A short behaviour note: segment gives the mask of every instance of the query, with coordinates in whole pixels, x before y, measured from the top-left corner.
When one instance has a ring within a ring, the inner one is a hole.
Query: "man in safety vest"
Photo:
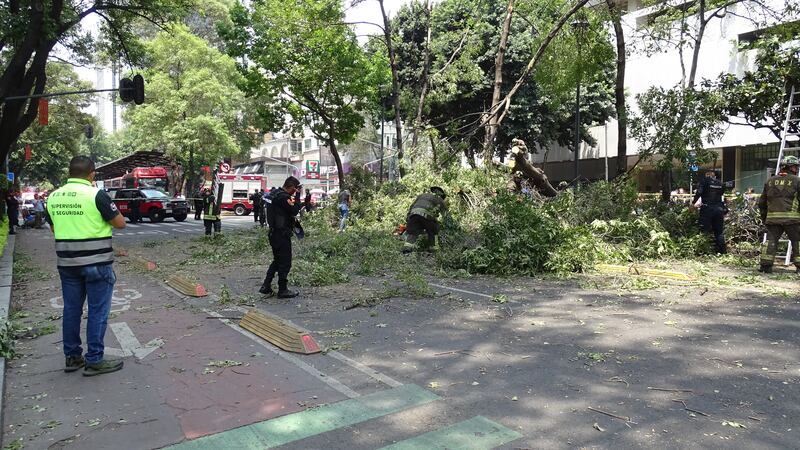
[[[417,246],[417,239],[422,232],[426,232],[428,237],[428,244],[433,246],[433,250],[438,250],[439,217],[447,211],[446,195],[443,189],[439,187],[431,187],[431,193],[425,193],[418,196],[411,206],[407,218],[406,231],[405,229],[406,239],[402,253],[411,253]]]
[[[778,174],[768,179],[758,203],[762,220],[766,224],[767,232],[767,241],[762,245],[759,271],[766,273],[772,273],[778,242],[785,231],[788,237],[793,251],[792,260],[800,275],[800,250],[797,245],[800,240],[800,177],[798,177],[798,168],[800,168],[800,160],[794,156],[787,156],[782,159],[781,168]]]
[[[76,156],[70,160],[68,181],[65,185],[51,194],[48,200],[47,219],[55,236],[55,246],[64,302],[63,311],[63,348],[66,359],[65,372],[74,372],[83,367],[85,377],[113,372],[122,369],[123,361],[104,359],[104,338],[116,276],[113,269],[112,228],[125,229],[125,220],[106,192],[93,186],[95,171],[95,164],[88,156]],[[87,351],[84,356],[81,344],[80,331],[84,300],[88,301],[88,318],[86,330]]]
[[[205,230],[205,235],[210,236],[212,233],[212,226],[215,233],[221,233],[221,221],[217,212],[215,211],[216,207],[216,201],[215,197],[209,188],[205,188],[203,191],[203,219]]]

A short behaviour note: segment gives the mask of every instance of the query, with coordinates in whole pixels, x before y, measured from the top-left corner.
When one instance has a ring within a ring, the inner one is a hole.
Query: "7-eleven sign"
[[[306,178],[313,179],[318,179],[320,171],[319,160],[306,160]]]

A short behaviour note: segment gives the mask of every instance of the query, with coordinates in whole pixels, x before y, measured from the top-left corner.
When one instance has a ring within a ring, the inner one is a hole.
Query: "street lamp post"
[[[580,105],[582,74],[582,58],[581,35],[588,28],[589,24],[585,19],[572,21],[571,25],[576,32],[578,72],[578,77],[576,87],[576,96],[575,115],[573,151],[574,151],[574,177],[577,184],[580,177],[579,167],[580,151],[580,132],[581,122]]]

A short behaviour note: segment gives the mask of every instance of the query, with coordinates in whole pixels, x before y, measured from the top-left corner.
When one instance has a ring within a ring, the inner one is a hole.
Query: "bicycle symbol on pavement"
[[[115,289],[112,295],[111,307],[110,312],[120,312],[127,311],[130,307],[132,301],[137,300],[143,296],[139,291],[132,289]],[[50,299],[50,303],[53,308],[59,309],[63,308],[63,296],[58,296]]]

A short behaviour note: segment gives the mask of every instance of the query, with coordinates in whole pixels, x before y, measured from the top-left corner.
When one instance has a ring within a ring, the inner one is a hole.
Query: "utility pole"
[[[572,21],[571,25],[576,32],[576,39],[578,51],[577,55],[578,69],[578,77],[576,87],[576,94],[575,117],[573,150],[574,152],[574,174],[575,182],[578,184],[580,176],[579,166],[580,154],[580,145],[581,141],[580,134],[581,123],[580,104],[582,76],[582,53],[581,40],[583,32],[588,28],[589,24],[585,19]]]

